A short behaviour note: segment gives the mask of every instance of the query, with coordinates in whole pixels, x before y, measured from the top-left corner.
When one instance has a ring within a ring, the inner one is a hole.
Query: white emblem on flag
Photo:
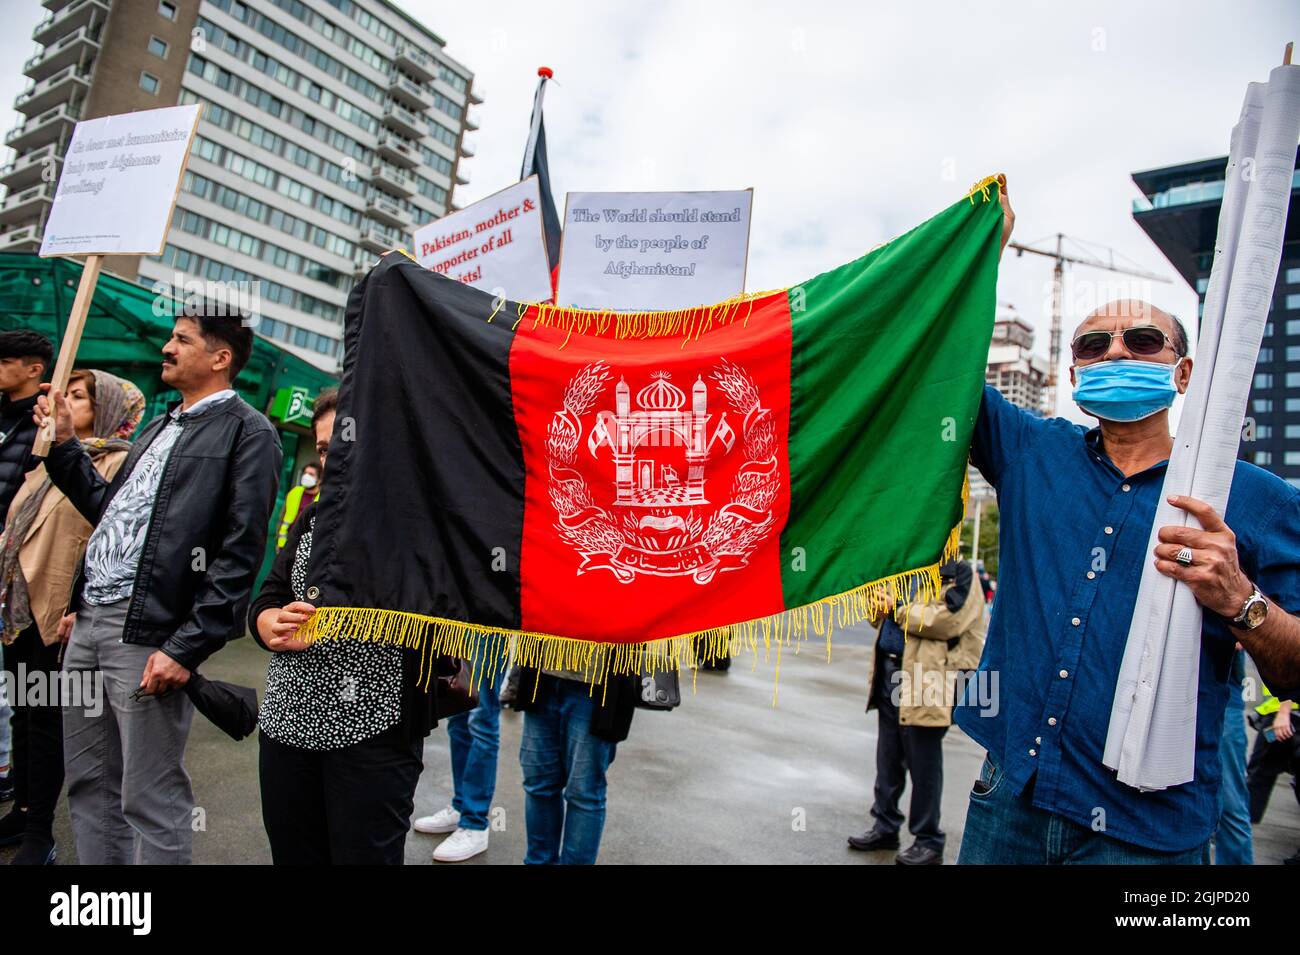
[[[549,492],[557,514],[556,530],[582,557],[577,574],[606,569],[627,584],[643,573],[658,576],[689,576],[698,584],[708,583],[718,572],[746,567],[749,556],[776,524],[771,508],[780,490],[775,424],[770,410],[761,406],[756,385],[745,370],[724,359],[707,375],[697,374],[688,395],[666,371],[654,371],[633,395],[632,385],[621,375],[614,387],[614,407],[596,411],[589,427],[583,424],[614,376],[604,361],[581,368],[565,389],[563,408],[555,413],[548,431]],[[585,432],[587,452],[594,459],[608,454],[614,468],[614,497],[608,508],[597,504],[583,475],[576,469],[577,449]],[[709,498],[708,465],[731,452],[739,437],[727,418],[740,421],[745,459],[719,501]],[[728,407],[715,416],[709,409],[710,399],[725,398]]]

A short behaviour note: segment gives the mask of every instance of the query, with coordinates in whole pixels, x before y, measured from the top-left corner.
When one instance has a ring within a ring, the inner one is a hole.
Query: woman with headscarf
[[[55,858],[52,819],[63,780],[62,722],[59,674],[62,644],[70,633],[73,616],[66,613],[75,572],[93,528],[51,482],[43,464],[29,472],[11,504],[0,542],[0,638],[5,644],[4,664],[12,685],[25,692],[36,682],[44,683],[44,699],[14,701],[12,771],[15,787],[14,808],[0,820],[0,846],[22,844],[11,864],[51,864]],[[66,393],[78,437],[104,479],[111,480],[127,456],[129,440],[142,418],[146,401],[138,388],[128,381],[99,370],[73,370]],[[16,678],[20,665],[25,678],[20,686]],[[81,687],[82,695],[95,688]]]

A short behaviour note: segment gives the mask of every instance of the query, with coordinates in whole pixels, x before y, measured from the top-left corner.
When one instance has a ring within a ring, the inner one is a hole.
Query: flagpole
[[[92,302],[104,254],[88,254],[85,261],[51,381],[51,392],[66,390]],[[50,414],[33,442],[32,455],[38,457],[46,458],[53,443],[56,411],[50,398]]]

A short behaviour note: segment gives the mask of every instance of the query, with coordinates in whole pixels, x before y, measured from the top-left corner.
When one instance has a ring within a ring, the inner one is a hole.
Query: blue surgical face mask
[[[1178,391],[1175,381],[1175,375],[1182,359],[1172,365],[1138,360],[1111,360],[1075,367],[1076,385],[1072,398],[1083,411],[1100,419],[1117,422],[1127,422],[1141,420],[1170,407]]]

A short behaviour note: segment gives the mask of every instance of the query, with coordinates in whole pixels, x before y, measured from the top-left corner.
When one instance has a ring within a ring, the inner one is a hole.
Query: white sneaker
[[[413,828],[417,832],[429,834],[453,833],[459,826],[460,814],[449,805],[432,815],[420,817],[415,820]]]
[[[486,851],[488,847],[489,837],[489,830],[471,830],[458,827],[455,832],[440,844],[433,852],[433,861],[444,862],[458,862],[467,860]]]

